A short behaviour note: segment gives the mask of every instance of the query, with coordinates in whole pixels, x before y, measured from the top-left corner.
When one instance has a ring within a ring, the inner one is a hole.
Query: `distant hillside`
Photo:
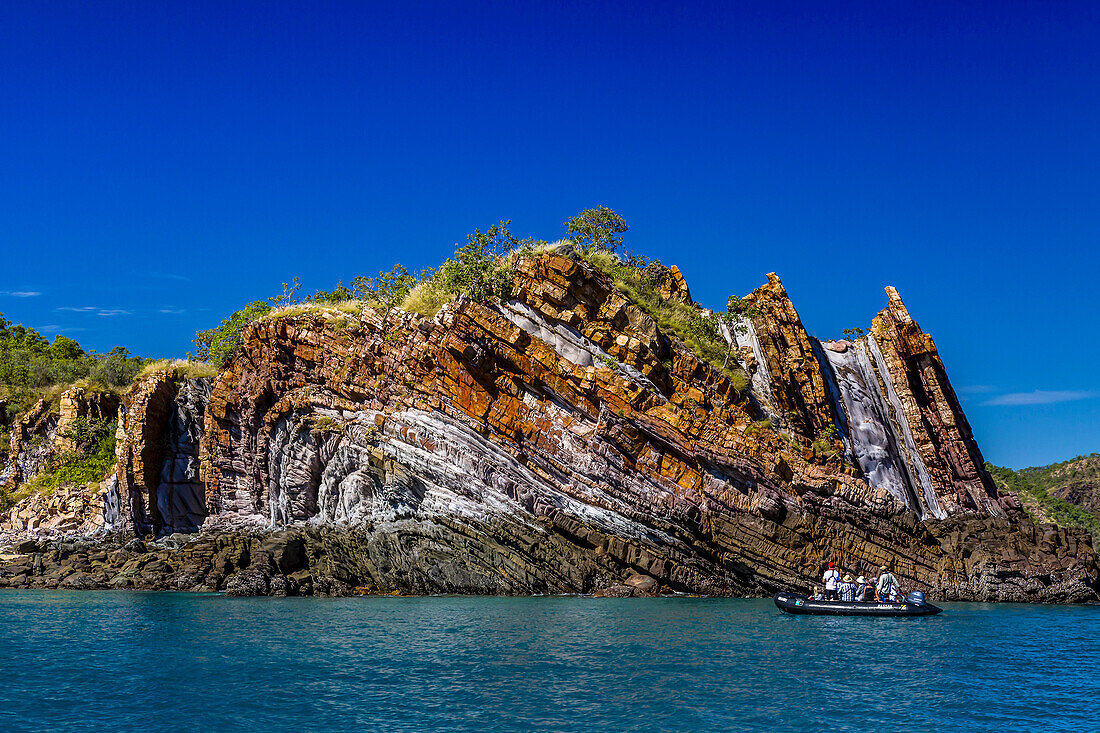
[[[986,465],[998,484],[1016,493],[1027,511],[1037,521],[1052,522],[1062,526],[1081,527],[1092,533],[1094,541],[1100,541],[1100,452],[1045,466],[1016,470]]]

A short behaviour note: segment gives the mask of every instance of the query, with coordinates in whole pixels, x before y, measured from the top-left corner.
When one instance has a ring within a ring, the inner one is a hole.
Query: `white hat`
[[[861,584],[865,584],[866,580],[864,576],[860,575],[857,579],[857,583]]]

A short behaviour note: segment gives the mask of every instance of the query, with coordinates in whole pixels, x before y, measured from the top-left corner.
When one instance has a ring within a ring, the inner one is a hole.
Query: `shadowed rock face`
[[[44,468],[58,433],[58,417],[47,400],[41,400],[26,413],[14,422],[11,429],[10,449],[8,455],[8,465],[3,468],[4,484],[9,490],[31,480]]]
[[[955,514],[964,511],[977,511],[995,515],[1003,513],[1004,508],[992,479],[984,468],[984,462],[931,336],[923,332],[911,317],[896,290],[888,287],[889,304],[873,321],[871,343],[877,343],[880,350],[879,372],[890,382],[900,404],[900,412],[911,429],[917,452],[928,473],[938,501],[945,514]],[[1018,509],[1018,502],[1008,501],[1009,507]]]
[[[115,481],[110,488],[107,504],[114,516],[108,524],[114,528],[132,528],[139,534],[166,534],[195,531],[206,519],[205,490],[199,476],[198,458],[206,403],[210,395],[211,379],[183,379],[170,367],[142,379],[133,386],[122,408],[116,452],[117,459]]]
[[[589,592],[646,576],[662,589],[721,594],[756,594],[812,584],[827,557],[857,572],[892,563],[898,575],[952,598],[1083,598],[1092,595],[1096,558],[1086,539],[1058,531],[1040,549],[1027,522],[992,503],[950,506],[943,521],[923,521],[885,488],[867,485],[855,468],[816,453],[809,443],[837,419],[829,378],[777,278],[752,296],[762,315],[753,323],[767,361],[775,408],[786,416],[792,437],[748,427],[763,416],[755,403],[737,393],[720,371],[702,362],[585,263],[559,252],[526,258],[517,264],[514,299],[496,306],[459,300],[432,321],[396,312],[384,324],[372,310],[353,320],[335,312],[259,321],[250,328],[239,356],[216,378],[207,408],[200,464],[207,491],[207,527],[264,526],[309,522],[347,528],[364,542],[354,553],[364,584],[401,590],[492,592]],[[969,435],[951,434],[963,447]]]
[[[940,598],[1064,601],[1093,598],[1097,579],[1096,555],[1084,535],[1033,525],[975,469],[982,461],[933,347],[893,295],[862,350],[868,364],[841,386],[837,365],[806,332],[777,276],[747,298],[760,314],[735,333],[734,353],[752,373],[753,395],[740,394],[721,370],[701,360],[588,264],[561,248],[517,260],[512,298],[500,304],[455,301],[431,320],[405,313],[316,311],[252,323],[234,360],[211,383],[159,371],[135,384],[124,403],[116,480],[104,503],[113,527],[157,536],[203,527],[179,552],[164,545],[109,553],[90,582],[117,586],[225,589],[233,593],[344,593],[359,588],[376,591],[503,593],[561,592],[759,594],[814,585],[827,559],[854,573],[875,574],[880,563]],[[656,272],[666,297],[691,302],[678,269]],[[66,559],[57,554],[56,582],[62,584]],[[283,550],[263,544],[274,529]],[[858,411],[841,392],[860,393]],[[836,424],[844,442],[829,437]]]

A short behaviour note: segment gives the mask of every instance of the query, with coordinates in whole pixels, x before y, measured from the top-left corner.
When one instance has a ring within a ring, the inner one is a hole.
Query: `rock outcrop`
[[[199,477],[198,457],[206,404],[210,390],[210,378],[189,379],[171,366],[143,377],[133,385],[121,409],[116,448],[117,461],[115,494],[107,500],[118,507],[117,516],[111,517],[111,527],[133,528],[138,534],[167,534],[196,531],[206,518],[204,487]]]
[[[21,500],[8,510],[0,527],[9,532],[21,532],[31,530],[53,533],[95,532],[104,525],[104,489],[98,486],[65,485],[48,492],[35,493]]]
[[[70,433],[79,420],[113,420],[117,417],[120,401],[118,395],[112,392],[89,390],[82,387],[75,387],[61,394],[58,405],[58,419],[54,448],[59,451],[71,451],[77,447]]]
[[[870,339],[877,341],[881,358],[880,370],[884,379],[888,379],[901,405],[901,414],[912,430],[917,451],[934,488],[938,503],[948,515],[970,510],[994,514],[1001,514],[997,491],[989,474],[985,471],[982,457],[931,336],[923,332],[911,317],[896,290],[888,287],[889,305],[874,320]]]
[[[9,464],[6,470],[5,488],[12,491],[20,484],[29,481],[42,470],[53,448],[53,442],[57,435],[58,415],[51,411],[51,403],[43,398],[12,424],[9,455]]]
[[[770,415],[779,417],[778,422],[805,436],[815,437],[837,421],[825,377],[819,365],[814,345],[778,276],[769,272],[767,283],[746,296],[745,301],[757,311],[747,332],[748,339],[756,341],[748,346],[759,362],[754,369],[763,369],[768,383],[764,398],[771,406]]]
[[[565,248],[515,258],[513,296],[499,304],[457,299],[431,320],[401,311],[314,309],[299,315],[263,318],[247,327],[239,353],[210,383],[163,370],[135,383],[122,407],[116,484],[105,500],[115,549],[39,547],[0,573],[0,584],[187,588],[250,594],[402,592],[647,594],[669,592],[751,596],[813,585],[827,560],[866,574],[888,563],[903,580],[940,598],[1069,601],[1095,598],[1098,560],[1087,536],[1031,523],[982,476],[981,458],[934,348],[893,295],[871,336],[858,344],[820,344],[809,337],[777,277],[747,297],[756,315],[728,333],[752,377],[752,391],[741,393],[723,369],[700,358],[589,263]],[[670,267],[653,280],[669,299],[692,302],[680,272]],[[850,352],[854,358],[845,374],[830,356]],[[164,538],[130,544],[123,534]]]

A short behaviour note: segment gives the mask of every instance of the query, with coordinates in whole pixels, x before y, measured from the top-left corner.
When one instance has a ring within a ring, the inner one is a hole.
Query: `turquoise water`
[[[856,619],[783,616],[768,601],[711,599],[470,598],[240,599],[198,595],[113,592],[5,591],[0,593],[0,731],[212,731],[235,730],[582,731],[839,730],[1100,731],[1100,608],[949,604],[942,616],[919,619]]]

